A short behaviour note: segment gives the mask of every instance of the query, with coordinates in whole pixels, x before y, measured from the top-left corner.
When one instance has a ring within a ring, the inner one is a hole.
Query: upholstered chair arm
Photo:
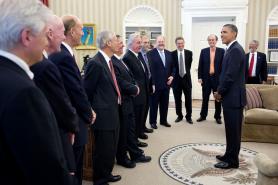
[[[257,154],[254,160],[255,163],[258,169],[258,171],[267,176],[272,177],[278,177],[278,164],[277,160],[276,162],[271,159],[266,155],[261,153],[260,153],[258,154]]]

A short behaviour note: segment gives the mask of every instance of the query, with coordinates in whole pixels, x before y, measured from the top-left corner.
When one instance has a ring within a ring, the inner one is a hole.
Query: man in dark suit
[[[145,71],[146,74],[148,78],[148,83],[149,85],[147,87],[147,100],[145,108],[144,121],[144,132],[147,133],[152,133],[154,129],[148,128],[147,129],[146,122],[149,110],[149,102],[150,94],[152,93],[151,90],[152,88],[150,86],[151,82],[151,76],[150,67],[147,56],[147,53],[150,49],[150,41],[148,36],[144,35],[142,37],[141,35],[142,45],[140,52],[138,53],[138,57],[143,63],[146,70]]]
[[[66,160],[67,161],[68,169],[73,176],[76,170],[75,160],[71,141],[72,142],[74,135],[78,130],[78,119],[77,114],[75,108],[71,106],[70,100],[66,92],[64,87],[62,78],[60,73],[58,69],[52,62],[47,59],[48,55],[55,52],[59,52],[61,43],[65,39],[64,32],[64,26],[62,21],[59,17],[55,15],[50,19],[48,24],[49,30],[47,36],[49,43],[48,47],[44,50],[44,59],[30,67],[31,70],[34,74],[34,81],[36,84],[42,91],[48,100],[55,115],[58,125],[60,132],[60,134]]]
[[[266,56],[264,53],[258,52],[257,51],[258,45],[259,47],[259,42],[256,40],[252,40],[249,45],[250,52],[246,54],[246,83],[249,84],[257,84],[266,83],[267,79],[267,65]]]
[[[92,107],[96,111],[97,117],[95,123],[92,128],[95,138],[95,148],[93,154],[93,179],[94,185],[106,185],[110,182],[120,181],[121,176],[112,174],[117,148],[120,124],[119,119],[119,107],[122,101],[122,97],[119,88],[111,58],[119,46],[119,42],[115,34],[109,31],[101,31],[97,37],[97,44],[99,51],[93,58],[89,60],[85,71],[84,82],[87,94]]]
[[[73,184],[67,168],[57,124],[55,117],[47,100],[39,88],[37,88],[32,80],[34,75],[28,67],[43,59],[42,53],[44,49],[48,44],[46,36],[48,30],[46,24],[46,20],[53,16],[50,11],[40,1],[20,0],[12,0],[10,1],[0,1],[0,22],[1,26],[0,33],[0,85],[1,89],[0,98],[0,162],[1,166],[0,173],[0,180],[2,185],[35,185],[39,184],[44,185],[69,185]],[[31,7],[35,7],[32,11],[28,11]]]
[[[218,40],[217,36],[213,34],[212,34],[207,37],[208,42],[209,46],[210,47],[202,49],[200,54],[198,70],[198,80],[199,82],[202,86],[202,95],[203,99],[202,102],[202,106],[200,114],[200,118],[197,119],[197,123],[198,122],[205,120],[207,116],[208,112],[208,107],[209,97],[211,93],[212,92],[216,92],[219,80],[219,78],[221,70],[221,66],[224,54],[224,50],[225,49],[216,47],[216,44]],[[216,121],[218,124],[222,124],[221,117],[221,103],[217,101],[215,101],[215,112],[214,117]]]
[[[165,38],[161,35],[156,38],[156,48],[152,49],[147,54],[150,65],[151,77],[152,81],[153,93],[150,99],[150,112],[149,121],[152,128],[157,129],[157,116],[158,106],[159,104],[160,116],[160,124],[166,127],[171,127],[167,120],[170,87],[172,83],[174,74],[173,67],[173,62],[171,52],[165,49]]]
[[[128,50],[127,51],[123,57],[123,60],[128,67],[130,69],[134,76],[134,78],[140,89],[140,91],[139,95],[135,97],[134,102],[135,121],[136,123],[136,134],[138,138],[142,139],[146,139],[149,137],[144,133],[145,121],[144,123],[145,112],[147,104],[148,88],[148,77],[146,71],[147,70],[143,63],[138,57],[141,47],[141,38],[139,34],[131,34],[129,37],[127,45]],[[147,146],[147,144],[142,142],[137,142],[141,146]]]
[[[117,38],[119,41],[119,47],[116,52],[112,58],[113,64],[115,71],[116,77],[120,88],[122,99],[122,103],[120,107],[120,127],[119,140],[116,157],[117,161],[117,164],[121,165],[128,168],[132,168],[136,166],[136,162],[149,162],[152,158],[144,155],[143,150],[139,149],[137,145],[137,139],[135,131],[135,124],[134,107],[133,103],[134,99],[140,92],[140,90],[133,77],[133,75],[129,68],[123,62],[120,57],[123,53],[123,49],[124,45],[121,37],[117,34]],[[128,158],[127,151],[129,152],[130,159]]]
[[[189,50],[184,49],[184,38],[182,37],[178,37],[175,39],[176,47],[177,45],[177,50],[173,51],[172,54],[173,59],[174,63],[174,67],[176,72],[174,77],[173,84],[172,86],[175,100],[176,112],[177,116],[178,116],[175,122],[179,122],[183,119],[182,106],[182,92],[184,93],[185,99],[185,103],[186,113],[185,117],[187,121],[189,124],[193,124],[192,117],[192,88],[191,75],[190,71],[192,62],[192,52]]]
[[[223,26],[221,33],[222,43],[227,45],[227,49],[224,56],[222,64],[222,68],[218,86],[217,91],[214,96],[217,101],[222,101],[223,111],[225,124],[226,140],[226,151],[223,156],[217,155],[216,158],[221,161],[214,166],[217,168],[227,169],[232,168],[239,168],[239,160],[238,156],[240,151],[241,137],[241,128],[243,113],[243,108],[246,103],[245,78],[245,56],[244,51],[240,44],[236,40],[237,35],[238,31],[236,26],[232,24],[227,24]]]
[[[83,34],[81,21],[77,17],[73,16],[63,16],[62,19],[64,24],[66,40],[62,43],[60,52],[50,55],[49,58],[58,68],[62,76],[62,77],[66,91],[71,101],[72,106],[76,109],[78,115],[79,121],[79,132],[75,134],[75,139],[73,147],[75,157],[76,167],[76,176],[78,180],[78,184],[81,185],[82,183],[83,169],[83,160],[85,145],[87,143],[88,125],[91,124],[94,116],[89,102],[83,86],[83,81],[81,77],[79,69],[77,65],[74,57],[72,48],[80,44],[80,39]]]

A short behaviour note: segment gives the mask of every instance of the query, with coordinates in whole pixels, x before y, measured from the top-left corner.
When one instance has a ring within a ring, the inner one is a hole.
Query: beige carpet
[[[179,145],[190,143],[221,143],[225,144],[225,137],[224,124],[220,125],[216,124],[213,118],[214,111],[209,110],[209,115],[206,121],[199,123],[195,121],[199,117],[200,109],[193,109],[193,114],[192,118],[194,122],[193,126],[189,124],[184,120],[178,123],[174,123],[175,118],[176,120],[175,110],[171,108],[169,111],[168,120],[172,127],[168,128],[158,125],[158,129],[153,133],[149,134],[149,139],[145,141],[150,145],[145,149],[145,154],[151,156],[152,160],[150,163],[142,164],[139,163],[134,169],[127,169],[121,166],[115,165],[113,172],[113,174],[122,175],[122,180],[118,182],[114,183],[109,183],[115,185],[181,185],[182,183],[175,180],[167,175],[160,167],[159,162],[159,158],[161,154],[170,148]],[[265,153],[273,159],[278,161],[278,144],[255,143],[249,142],[243,142],[241,146],[255,151]],[[84,185],[91,185],[91,182],[85,182],[84,180]],[[216,185],[213,183],[208,183],[207,185]]]

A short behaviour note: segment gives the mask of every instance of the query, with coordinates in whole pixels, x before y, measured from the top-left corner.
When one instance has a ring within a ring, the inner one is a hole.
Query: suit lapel
[[[189,56],[186,56],[186,52],[184,48],[184,61],[185,67],[185,71],[187,71],[187,69],[188,65],[186,61],[187,61],[187,57]]]
[[[159,50],[155,48],[155,53],[159,59],[160,63],[164,68],[166,66],[166,61],[165,61],[165,65],[164,67],[163,63],[163,62],[160,55],[158,51]],[[165,54],[165,59],[166,60],[166,56]]]
[[[257,51],[257,56],[256,69],[256,74],[260,73],[258,72],[261,66],[260,67],[261,63],[261,58],[259,53]]]
[[[112,76],[110,69],[103,55],[99,52],[98,55],[99,58],[101,63],[104,67],[105,70],[108,75],[109,80],[114,88],[116,91],[116,89]]]
[[[62,44],[61,47],[62,50],[67,53],[72,57],[73,61],[73,66],[75,70],[77,75],[78,75],[79,79],[81,79],[81,75],[78,67],[74,56],[72,56],[69,50]]]

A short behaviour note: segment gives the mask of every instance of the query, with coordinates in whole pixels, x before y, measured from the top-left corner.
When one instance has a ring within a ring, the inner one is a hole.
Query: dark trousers
[[[99,130],[93,129],[93,133],[95,137],[95,147],[94,152],[92,157],[93,159],[93,179],[94,185],[96,185],[101,184],[107,182],[107,178],[111,175],[114,165],[114,161],[116,154],[118,141],[119,133],[119,128],[118,128],[114,130]]]
[[[186,78],[185,76],[182,81],[174,88],[173,89],[174,96],[175,102],[176,113],[179,117],[183,117],[182,110],[182,91],[184,94],[185,98],[186,118],[187,119],[191,119],[192,115],[192,87],[190,87],[184,78]]]
[[[226,140],[226,151],[224,155],[227,160],[227,162],[234,164],[238,164],[239,160],[238,156],[240,151],[241,141],[241,130],[243,114],[243,108],[227,108],[223,107],[223,112],[225,124]]]
[[[247,77],[247,84],[261,84],[260,79],[259,77]]]
[[[169,88],[164,88],[166,89],[159,90],[155,90],[155,93],[151,95],[150,100],[150,114],[149,118],[150,124],[152,124],[156,125],[157,123],[157,115],[158,107],[159,105],[160,119],[160,123],[163,124],[167,122],[168,107],[169,101]]]
[[[143,120],[144,124],[143,129],[148,128],[146,126],[146,122],[149,110],[150,104],[150,96],[148,95],[145,108],[144,111],[145,109],[144,114]]]
[[[137,138],[135,130],[135,117],[133,112],[129,113],[123,113],[121,110],[120,112],[120,129],[118,147],[116,157],[117,161],[123,161],[127,159],[128,159],[127,153],[128,151],[131,159],[135,159],[142,155],[143,151],[137,147]]]
[[[208,80],[204,81],[203,80],[202,89],[202,98],[203,98],[202,102],[202,106],[201,110],[200,115],[202,118],[206,118],[208,113],[208,105],[209,99],[211,92],[216,92],[217,90],[217,85],[218,87],[216,76],[214,75],[212,76],[210,76]],[[221,103],[216,101],[215,102],[215,109],[214,118],[217,119],[221,119]]]
[[[145,112],[146,105],[145,102],[141,104],[139,104],[134,106],[135,120],[136,130],[135,128],[136,132],[136,135],[137,137],[142,134],[144,133],[144,128],[145,124],[144,120]]]
[[[82,185],[83,171],[83,162],[85,146],[83,145],[79,146],[74,146],[73,148],[75,160],[76,166],[76,171],[75,175],[77,179],[77,183],[78,185]]]
[[[62,129],[60,129],[60,135],[63,148],[64,154],[69,172],[76,172],[76,165],[75,161],[76,161],[75,155],[73,149],[73,147],[69,138],[69,133],[65,131]]]

